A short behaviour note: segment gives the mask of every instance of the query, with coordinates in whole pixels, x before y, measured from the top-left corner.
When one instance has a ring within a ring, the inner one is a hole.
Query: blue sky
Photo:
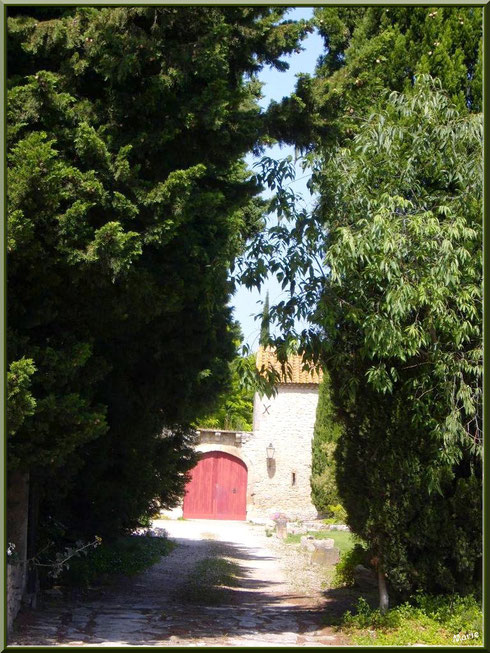
[[[302,42],[303,52],[283,58],[291,65],[287,72],[280,72],[274,69],[266,68],[260,73],[259,78],[264,84],[262,91],[264,97],[260,103],[265,109],[271,100],[280,100],[294,91],[297,73],[313,73],[318,57],[323,53],[323,41],[316,32],[310,35]],[[269,291],[270,303],[274,304],[286,295],[275,278],[270,278],[264,285],[260,293],[256,290],[250,291],[242,287],[237,290],[230,303],[234,308],[234,317],[241,325],[245,343],[249,345],[253,351],[257,351],[260,329],[260,319],[254,321],[254,316],[261,313],[262,309],[261,301],[265,299],[266,292]],[[305,174],[298,168],[297,179],[293,184],[295,190],[301,194],[308,204],[312,204],[312,199],[306,187],[307,178],[298,179]],[[285,157],[290,154],[294,156],[294,148],[290,146],[276,146],[267,149],[264,155],[277,159]],[[310,18],[313,12],[312,8],[306,7],[292,8],[284,18],[297,20]],[[256,161],[253,156],[249,155],[246,159],[250,169]],[[270,331],[275,332],[273,326]]]

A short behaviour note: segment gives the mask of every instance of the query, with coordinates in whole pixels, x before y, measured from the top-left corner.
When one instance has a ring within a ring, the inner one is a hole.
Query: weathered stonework
[[[311,443],[318,399],[318,386],[314,384],[279,384],[277,395],[269,399],[256,395],[254,403],[254,432],[223,431],[207,429],[200,430],[196,450],[202,453],[213,451],[224,452],[235,456],[244,462],[248,470],[247,489],[247,519],[270,517],[275,513],[284,513],[291,519],[315,519],[318,513],[311,502],[310,476],[311,472]],[[174,518],[182,516],[182,507],[164,514]],[[271,443],[275,449],[274,457],[270,462],[267,458],[267,448]]]
[[[269,398],[256,395],[254,403],[254,428],[253,437],[244,444],[243,448],[256,467],[253,485],[250,489],[251,501],[247,515],[251,517],[258,516],[269,516],[276,512],[283,512],[291,519],[312,519],[318,515],[311,501],[310,477],[311,473],[311,444],[318,400],[318,384],[279,384],[277,396]],[[271,443],[275,450],[274,458],[268,465],[266,450]]]
[[[311,489],[310,485],[313,431],[316,417],[320,376],[302,371],[298,356],[292,360],[293,375],[277,386],[277,394],[271,398],[254,396],[253,432],[242,432],[213,429],[199,429],[196,450],[202,453],[216,451],[230,454],[241,460],[247,466],[247,494],[246,498],[247,520],[270,518],[276,513],[283,513],[291,520],[307,520],[316,519],[318,514],[311,501]],[[182,507],[163,513],[173,518],[182,516]],[[261,350],[258,358],[264,362],[272,360],[270,352]],[[268,461],[267,450],[270,444],[274,450],[273,458]]]

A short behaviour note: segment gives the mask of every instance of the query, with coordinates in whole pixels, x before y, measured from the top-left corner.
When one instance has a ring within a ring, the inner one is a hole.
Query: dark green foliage
[[[36,402],[30,391],[31,377],[34,373],[36,369],[31,359],[23,358],[11,363],[7,376],[7,399],[9,408],[8,431],[9,435],[14,436],[20,428],[26,418],[35,412]]]
[[[266,297],[264,303],[261,322],[261,327],[259,339],[259,344],[263,347],[267,347],[270,341],[270,317],[269,312],[270,308],[269,297],[269,293],[267,290]]]
[[[297,210],[282,177],[266,162],[263,179],[272,171],[287,216],[292,222],[271,230],[264,256],[272,256],[270,267],[291,285],[291,299],[270,309],[283,328],[283,342],[298,341],[308,357],[324,362],[330,373],[335,407],[345,428],[336,448],[338,490],[352,530],[369,545],[371,559],[385,569],[391,588],[403,597],[419,587],[430,592],[477,591],[481,581],[481,388],[482,172],[481,168],[482,116],[457,109],[433,79],[421,76],[409,94],[389,94],[382,107],[359,124],[359,134],[343,147],[318,151],[313,181],[321,197],[313,216]],[[314,325],[299,334],[294,330],[293,318],[309,316]],[[256,266],[247,265],[247,279],[261,279],[261,258]],[[461,496],[467,500],[468,520],[460,519]]]
[[[175,544],[166,538],[145,536],[125,536],[110,542],[103,542],[95,549],[89,551],[87,555],[74,558],[69,562],[69,567],[62,574],[57,582],[63,585],[81,587],[88,587],[97,583],[110,581],[112,577],[119,575],[132,575],[140,572],[157,562],[161,556],[167,555],[174,549]]]
[[[418,587],[430,592],[467,592],[479,586],[481,569],[481,315],[480,311],[481,275],[481,172],[480,168],[481,124],[479,116],[462,117],[437,89],[421,80],[412,97],[392,97],[383,114],[368,121],[349,151],[340,150],[325,164],[325,178],[335,181],[335,200],[326,188],[319,209],[328,229],[328,254],[331,271],[318,314],[334,353],[327,359],[337,403],[346,429],[337,446],[337,485],[353,531],[369,544],[373,557],[384,564],[391,586],[404,596]],[[466,496],[468,520],[460,519],[461,496]]]
[[[381,101],[386,90],[403,92],[409,90],[418,75],[427,74],[440,79],[444,87],[459,110],[468,108],[476,112],[481,111],[482,67],[482,11],[480,7],[382,7],[329,7],[316,8],[314,22],[325,42],[325,54],[321,57],[314,77],[301,76],[294,94],[280,103],[273,103],[269,109],[271,126],[280,138],[303,147],[313,143],[318,146],[352,137],[358,130],[362,121],[374,106]]]
[[[246,431],[251,431],[253,427],[253,412],[254,388],[246,384],[239,371],[243,366],[247,367],[252,375],[255,367],[255,355],[250,355],[245,358],[236,358],[230,364],[231,375],[230,386],[218,399],[218,403],[212,413],[207,413],[196,420],[196,427]]]
[[[338,487],[352,530],[369,544],[371,558],[376,562],[382,559],[391,586],[398,597],[404,597],[418,587],[433,592],[468,592],[478,589],[481,579],[481,473],[479,464],[473,460],[473,472],[467,452],[465,464],[447,464],[442,461],[443,452],[434,437],[422,429],[412,427],[413,413],[409,404],[402,411],[400,404],[408,404],[408,397],[400,390],[383,399],[361,386],[357,395],[358,402],[375,401],[377,420],[373,414],[374,410],[357,410],[347,422],[345,435],[338,443]],[[463,511],[461,499],[464,495],[467,502]],[[437,482],[437,490],[431,488]]]
[[[342,432],[342,426],[335,413],[335,408],[331,398],[332,393],[330,379],[327,372],[320,385],[312,448],[311,495],[313,504],[319,512],[328,516],[332,514],[329,506],[339,504],[339,499],[335,476],[335,463],[334,454],[337,442]]]
[[[9,407],[9,465],[31,470],[31,477],[44,492],[40,518],[56,515],[67,528],[82,535],[131,529],[142,515],[152,514],[156,499],[164,506],[174,505],[184,490],[187,471],[194,465],[190,424],[229,383],[229,362],[235,353],[231,325],[229,268],[246,241],[262,224],[263,202],[256,197],[259,189],[241,158],[268,139],[257,101],[261,88],[254,75],[264,64],[285,67],[279,56],[293,51],[308,28],[303,24],[280,23],[283,9],[230,7],[81,7],[51,12],[27,7],[14,10],[9,21],[8,159],[9,163],[8,269],[9,359],[12,371],[23,366],[15,401]]]

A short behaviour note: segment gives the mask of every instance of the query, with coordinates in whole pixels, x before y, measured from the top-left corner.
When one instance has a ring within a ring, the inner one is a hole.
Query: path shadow
[[[229,549],[228,554],[233,556],[233,558],[243,560],[275,560],[279,558],[276,556],[264,556],[256,555],[250,552],[250,548],[238,546],[235,542],[220,540],[203,540],[202,542],[207,544],[211,541],[215,546],[222,545]],[[189,542],[192,542],[192,546],[195,546],[195,541],[180,537],[180,538],[171,537],[171,539],[180,545],[186,546],[190,546]]]
[[[347,609],[352,609],[360,595],[359,591],[345,590],[327,590],[321,600],[315,602],[307,593],[287,594],[280,590],[285,586],[281,582],[252,577],[253,565],[241,564],[236,574],[237,585],[233,587],[215,588],[223,593],[218,604],[208,604],[209,593],[203,592],[202,600],[190,603],[178,598],[178,584],[184,582],[184,576],[176,574],[173,590],[165,593],[158,593],[158,587],[150,587],[146,572],[135,577],[120,579],[95,591],[55,599],[35,613],[21,614],[17,620],[15,631],[21,635],[19,640],[22,646],[22,630],[26,630],[29,645],[62,645],[80,641],[86,644],[153,646],[159,643],[172,646],[175,641],[199,640],[210,647],[217,638],[234,638],[297,633],[298,637],[319,628],[334,626]],[[272,555],[260,555],[257,548],[244,546],[228,541],[212,541],[218,555],[242,562],[271,561],[279,558]],[[200,544],[185,538],[171,538],[181,545],[200,548]],[[153,575],[161,569],[163,574],[172,553],[153,567]],[[40,640],[35,640],[37,632]]]

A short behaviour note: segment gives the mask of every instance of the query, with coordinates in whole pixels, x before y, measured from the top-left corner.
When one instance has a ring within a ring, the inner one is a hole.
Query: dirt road
[[[321,624],[326,604],[320,589],[297,590],[301,585],[301,578],[294,579],[285,569],[281,555],[282,546],[273,538],[266,538],[264,527],[244,522],[193,520],[180,521],[164,520],[153,524],[166,529],[170,538],[179,543],[174,551],[152,567],[136,577],[122,579],[108,587],[92,591],[82,597],[50,597],[39,610],[19,615],[10,645],[119,646],[252,646],[328,646],[346,644],[337,633]],[[217,591],[196,576],[196,566],[214,558],[225,560],[236,570],[234,586]]]

